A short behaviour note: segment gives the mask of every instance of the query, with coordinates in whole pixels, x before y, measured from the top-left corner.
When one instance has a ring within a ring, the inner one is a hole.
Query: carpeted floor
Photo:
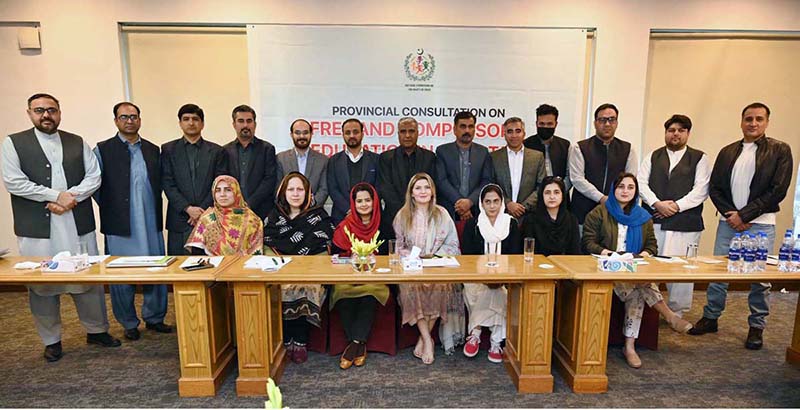
[[[552,394],[517,394],[503,366],[488,362],[484,351],[476,359],[466,359],[460,353],[447,358],[438,350],[435,365],[425,366],[406,349],[394,357],[371,353],[365,367],[339,371],[337,357],[312,353],[305,365],[288,365],[280,385],[286,406],[294,408],[321,407],[464,407],[472,408],[559,407],[800,407],[800,368],[784,363],[785,351],[790,342],[798,293],[783,294],[775,290],[772,295],[772,307],[763,351],[747,351],[742,344],[747,332],[747,293],[731,292],[728,309],[721,320],[719,333],[697,337],[676,334],[663,324],[660,331],[660,351],[640,351],[644,366],[636,371],[627,367],[618,347],[609,348],[609,392],[597,395],[574,395],[555,371],[555,388]],[[263,407],[264,398],[238,398],[235,392],[236,369],[226,380],[219,395],[211,398],[180,398],[177,393],[178,365],[177,339],[175,334],[164,335],[142,330],[143,338],[136,342],[123,341],[122,348],[108,349],[85,345],[85,334],[76,317],[74,306],[68,297],[62,297],[62,312],[64,320],[64,358],[56,363],[46,363],[42,357],[43,348],[33,326],[25,293],[0,293],[0,407]],[[693,309],[686,317],[693,322],[701,315],[705,294],[696,292]],[[111,333],[122,339],[122,329],[112,317]],[[167,323],[175,323],[171,297]]]

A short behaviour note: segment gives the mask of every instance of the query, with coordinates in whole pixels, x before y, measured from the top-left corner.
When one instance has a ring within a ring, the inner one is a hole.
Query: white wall
[[[194,23],[379,24],[556,27],[595,27],[597,43],[592,107],[607,101],[616,103],[621,112],[618,135],[630,141],[641,152],[648,54],[649,32],[653,28],[800,31],[800,3],[792,0],[717,0],[701,1],[685,0],[665,1],[653,0],[559,1],[500,1],[449,0],[436,2],[419,0],[391,1],[257,0],[237,2],[200,1],[110,1],[0,0],[0,22],[36,21],[41,23],[42,53],[34,56],[21,55],[13,40],[13,29],[0,28],[0,133],[5,134],[31,126],[24,112],[26,98],[35,92],[47,91],[61,99],[63,110],[62,128],[84,135],[92,143],[114,132],[106,111],[123,97],[123,78],[117,22]],[[11,220],[7,196],[0,196],[0,215]],[[0,233],[0,245],[14,248],[12,232]]]

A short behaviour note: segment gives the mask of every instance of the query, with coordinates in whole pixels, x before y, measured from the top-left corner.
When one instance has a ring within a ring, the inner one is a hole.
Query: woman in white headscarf
[[[481,190],[479,206],[480,212],[477,218],[470,219],[464,228],[461,253],[479,255],[494,252],[502,254],[522,254],[521,236],[517,220],[505,212],[504,196],[501,187],[495,184],[488,184]],[[488,360],[495,363],[502,363],[502,353],[501,342],[505,339],[506,329],[506,310],[507,290],[501,284],[464,284],[464,296],[469,315],[469,326],[470,332],[463,350],[465,356],[474,357],[479,352],[480,336],[483,326],[491,330],[491,345],[488,356]],[[500,247],[489,245],[499,243]]]

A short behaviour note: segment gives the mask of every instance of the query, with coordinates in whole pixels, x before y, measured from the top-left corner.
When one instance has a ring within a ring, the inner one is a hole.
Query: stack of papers
[[[244,265],[244,269],[259,269],[263,271],[276,271],[291,262],[292,258],[284,256],[283,257],[277,256],[256,255],[247,260]]]
[[[172,263],[176,258],[173,256],[132,256],[128,257],[120,257],[106,264],[106,267],[110,268],[129,267],[165,267]]]
[[[443,258],[438,258],[422,259],[422,263],[423,267],[456,267],[460,266],[459,262],[453,257],[441,257]]]

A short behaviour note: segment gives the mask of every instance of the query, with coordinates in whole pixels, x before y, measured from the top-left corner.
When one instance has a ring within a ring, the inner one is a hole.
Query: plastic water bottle
[[[735,273],[740,273],[741,261],[741,244],[742,242],[740,233],[736,233],[730,242],[728,258],[728,272]]]
[[[768,248],[768,239],[766,233],[759,231],[757,239],[757,254],[756,263],[758,272],[764,272],[766,268],[766,264],[768,256],[769,249]]]
[[[742,252],[742,266],[741,273],[751,273],[756,271],[756,260],[757,248],[756,241],[753,235],[749,233],[742,236],[742,242],[741,246]]]
[[[791,263],[790,264],[790,272],[795,272],[800,271],[800,234],[794,242],[790,258]]]
[[[791,260],[792,249],[794,245],[794,242],[792,238],[792,229],[787,229],[779,251],[779,255],[778,270],[781,272],[790,272],[791,268],[790,265],[791,263],[790,258]]]

